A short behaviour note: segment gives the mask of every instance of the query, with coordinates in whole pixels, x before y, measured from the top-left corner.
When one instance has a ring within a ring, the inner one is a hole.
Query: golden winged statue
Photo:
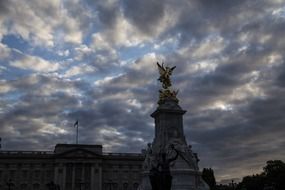
[[[170,76],[172,75],[172,71],[177,67],[175,66],[171,68],[167,66],[165,67],[164,68],[164,64],[163,62],[161,66],[157,61],[157,64],[160,76],[158,79],[162,84],[162,86],[164,89],[168,89],[172,84],[171,83]]]
[[[163,89],[160,89],[159,92],[159,99],[158,104],[161,104],[165,102],[165,100],[170,99],[175,101],[178,102],[178,100],[176,97],[177,93],[178,95],[178,90],[175,91],[170,89],[171,85],[172,86],[171,82],[170,77],[171,76],[173,71],[176,67],[177,66],[171,67],[167,67],[169,66],[164,67],[164,63],[163,62],[161,66],[157,61],[157,64],[160,76],[158,79],[162,84]]]

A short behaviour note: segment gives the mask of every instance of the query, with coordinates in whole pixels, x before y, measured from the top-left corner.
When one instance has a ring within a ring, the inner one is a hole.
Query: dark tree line
[[[259,174],[244,177],[241,183],[240,182],[236,190],[241,190],[245,189],[250,190],[285,190],[285,163],[280,160],[269,160],[271,161],[267,161],[267,165],[263,168],[263,172]]]
[[[202,177],[207,184],[209,185],[210,189],[211,190],[285,190],[285,164],[283,161],[279,160],[269,160],[271,161],[267,161],[266,165],[267,166],[263,167],[263,173],[243,177],[242,181],[234,187],[235,186],[227,185],[229,186],[221,185],[217,186],[216,183],[214,175],[214,171],[210,168],[204,168],[202,172]]]

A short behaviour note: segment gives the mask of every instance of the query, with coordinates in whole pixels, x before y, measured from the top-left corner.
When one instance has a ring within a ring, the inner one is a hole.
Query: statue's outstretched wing
[[[157,61],[158,71],[159,69],[159,74],[162,75],[165,73],[165,67],[164,69],[163,62],[161,66]]]
[[[170,74],[172,74],[172,71],[177,67],[175,66],[170,69]]]

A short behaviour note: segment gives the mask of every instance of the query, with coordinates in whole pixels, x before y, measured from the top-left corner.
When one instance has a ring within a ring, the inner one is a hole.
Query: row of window
[[[0,168],[15,168],[19,169],[24,168],[39,168],[54,167],[58,164],[54,164],[38,163],[24,163],[26,164],[20,163],[7,163],[3,164],[0,164]]]
[[[108,170],[110,171],[103,171],[103,178],[120,179],[118,178],[123,179],[138,179],[140,176],[140,171],[124,171],[120,172],[116,171],[112,171]]]
[[[116,164],[103,164],[103,168],[120,168],[121,170],[121,168],[136,169],[142,169],[142,165],[138,165],[136,164],[137,165],[133,164],[135,165],[130,165]]]
[[[131,184],[125,183],[121,184],[121,186],[120,188],[118,183],[106,182],[108,183],[104,183],[103,186],[103,190],[120,190],[118,189],[127,190],[137,190],[139,185],[140,184],[136,183]]]
[[[32,190],[40,190],[42,186],[42,188],[46,188],[46,187],[51,184],[42,185],[38,183],[32,184],[33,185],[24,184],[16,185],[13,183],[8,183],[4,184],[0,184],[0,189],[8,188],[12,189],[31,190],[32,187]],[[139,185],[138,183],[129,184],[127,183],[120,184],[116,183],[112,183],[110,182],[108,183],[104,183],[103,186],[103,190],[116,190],[120,189],[125,190],[137,190]],[[76,183],[74,184],[75,188],[91,189],[90,188],[90,183]],[[72,184],[70,183],[66,183],[66,188],[70,188],[71,190]]]
[[[38,179],[46,177],[46,178],[50,179],[53,175],[53,171],[51,170],[46,170],[43,172],[39,170],[31,170],[33,171],[27,170],[23,170],[19,171],[15,170],[3,170],[5,171],[0,170],[0,179],[9,178],[14,179],[18,177],[18,178],[27,179]]]
[[[1,190],[4,189],[14,189],[29,190],[40,190],[41,186],[41,185],[37,183],[35,184],[30,185],[26,184],[22,184],[18,185],[18,186],[13,183],[8,183],[10,184],[0,184],[0,188]]]
[[[22,164],[20,163],[16,164],[10,163],[12,164],[7,163],[5,164],[0,164],[0,169],[2,168],[6,169],[11,168],[19,169],[26,168],[52,168],[58,166],[58,164],[48,164],[48,165],[44,163],[40,164],[31,164],[33,163],[27,164]],[[142,165],[137,165],[137,164],[132,165],[114,164],[103,164],[103,168],[120,168],[137,169],[141,169],[142,167]],[[79,166],[88,168],[92,166],[102,166],[101,164],[97,164],[93,163],[94,164],[88,163],[75,163],[77,164],[72,163],[68,163],[64,165],[67,167],[77,167]]]

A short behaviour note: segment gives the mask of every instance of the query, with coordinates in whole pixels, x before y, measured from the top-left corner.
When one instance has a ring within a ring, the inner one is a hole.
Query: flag
[[[78,119],[74,124],[74,128],[75,127],[77,126],[78,128],[79,121],[78,123]]]

